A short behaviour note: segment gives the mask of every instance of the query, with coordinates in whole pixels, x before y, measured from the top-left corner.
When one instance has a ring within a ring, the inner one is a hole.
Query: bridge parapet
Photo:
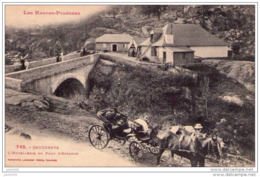
[[[35,61],[29,62],[29,69],[30,69],[46,65],[56,63],[57,61],[56,62],[56,57],[51,57],[53,58],[47,58]],[[9,73],[21,70],[21,64],[17,64],[19,65],[6,65],[5,68],[5,73]],[[72,53],[64,56],[64,61],[65,61],[76,58],[80,57],[80,53]]]
[[[34,68],[26,70],[24,70],[12,73],[6,74],[6,80],[5,78],[6,86],[6,87],[11,88],[18,90],[22,90],[23,86],[29,83],[33,82],[42,78],[50,77],[56,75],[60,73],[68,72],[75,69],[80,68],[84,66],[95,64],[99,59],[101,55],[97,55],[93,54],[95,55],[90,55],[88,56],[71,59],[61,62],[50,64]]]
[[[39,79],[40,78],[50,76],[58,73],[63,72],[77,68],[81,66],[92,64],[98,61],[96,60],[99,59],[99,55],[89,55],[91,56],[82,57],[69,60],[62,62],[55,63],[38,67],[26,70],[24,70],[13,73],[6,74],[6,77],[9,77],[23,80],[23,81]]]

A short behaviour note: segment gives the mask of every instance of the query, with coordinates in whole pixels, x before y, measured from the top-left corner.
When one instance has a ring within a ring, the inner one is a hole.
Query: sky
[[[82,6],[76,5],[61,5],[57,6],[49,5],[37,5],[39,6],[31,5],[26,5],[28,6],[20,5],[6,5],[5,12],[5,24],[6,26],[10,26],[18,28],[22,28],[38,26],[42,26],[52,24],[60,24],[68,22],[76,22],[89,16],[95,13],[100,12],[108,8],[107,6],[102,6],[80,5]],[[62,12],[74,12],[74,14],[81,14],[79,15],[61,15],[61,13],[56,14],[57,11]],[[36,11],[43,12],[50,12],[55,13],[52,15],[48,14],[42,15],[37,14]]]

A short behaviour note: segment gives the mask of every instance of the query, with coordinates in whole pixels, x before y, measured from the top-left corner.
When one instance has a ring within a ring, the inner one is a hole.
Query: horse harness
[[[198,155],[210,160],[214,160],[213,158],[207,157],[206,156],[206,155],[199,152],[187,150],[179,148],[180,149],[176,149],[172,151],[184,152],[198,154]],[[216,143],[212,141],[214,140],[212,140],[208,143],[207,144],[207,153],[205,154],[210,154],[212,148],[213,153],[215,154],[218,153],[214,151],[216,150],[213,148],[213,143]],[[159,148],[162,149],[164,148]]]

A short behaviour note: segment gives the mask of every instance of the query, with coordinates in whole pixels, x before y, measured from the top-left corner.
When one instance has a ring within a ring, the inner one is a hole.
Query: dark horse
[[[212,137],[208,137],[203,139],[201,139],[195,136],[183,129],[184,130],[179,130],[183,135],[183,139],[179,142],[180,135],[172,133],[173,132],[168,131],[163,134],[159,137],[159,149],[160,147],[159,153],[157,159],[157,165],[161,164],[160,163],[160,159],[162,154],[165,150],[170,150],[173,158],[174,154],[176,154],[182,157],[184,157],[190,160],[192,168],[193,167],[197,167],[198,163],[200,167],[204,167],[205,165],[205,156],[208,154],[212,154],[216,155],[219,159],[220,155],[219,157],[220,152],[219,151],[220,149],[215,146],[213,146],[213,141]]]

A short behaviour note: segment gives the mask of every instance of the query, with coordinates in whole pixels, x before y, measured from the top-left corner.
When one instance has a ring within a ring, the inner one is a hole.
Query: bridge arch
[[[71,98],[76,95],[80,95],[85,96],[86,92],[86,78],[85,74],[78,74],[70,73],[66,73],[60,77],[52,84],[51,89],[51,93],[57,96],[68,98]]]

